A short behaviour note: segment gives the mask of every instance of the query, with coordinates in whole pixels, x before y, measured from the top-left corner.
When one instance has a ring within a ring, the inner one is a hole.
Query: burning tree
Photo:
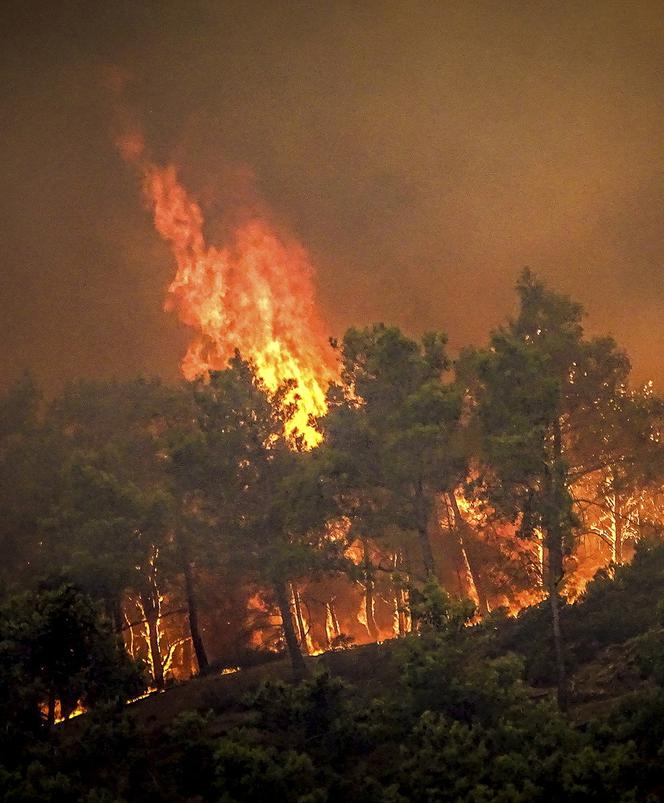
[[[176,650],[187,638],[165,630],[164,623],[173,594],[177,595],[178,554],[174,548],[174,506],[167,471],[165,434],[177,428],[183,417],[183,394],[156,381],[139,380],[125,383],[78,383],[69,387],[48,412],[48,424],[60,433],[62,492],[44,524],[46,548],[61,556],[62,567],[93,597],[102,601],[117,632],[125,635],[130,652],[146,658],[156,687],[162,689]]]
[[[102,620],[93,601],[70,583],[55,584],[51,588],[45,585],[36,591],[12,597],[0,608],[0,710],[6,722],[5,735],[23,727],[38,727],[42,711],[48,726],[53,726],[57,714],[66,719],[79,704],[88,707],[104,701],[123,700],[144,690],[144,683],[139,666],[133,662],[118,648],[108,620]]]
[[[205,241],[203,210],[180,182],[174,165],[161,166],[151,160],[141,136],[135,133],[126,133],[118,141],[119,152],[140,172],[144,198],[152,209],[155,228],[170,247],[176,263],[176,274],[169,287],[166,309],[176,311],[181,320],[197,333],[182,362],[182,373],[189,380],[224,369],[236,350],[251,360],[264,385],[273,393],[286,386],[290,413],[286,426],[290,435],[299,434],[310,445],[317,443],[320,437],[309,418],[325,412],[325,390],[334,373],[333,359],[315,304],[314,269],[304,247],[291,235],[276,232],[263,203],[256,203],[250,209],[236,210],[242,222],[234,227],[229,241],[218,247]]]
[[[354,523],[355,533],[366,539],[395,527],[404,537],[410,532],[416,537],[425,578],[435,576],[436,568],[430,533],[438,495],[454,487],[463,460],[456,441],[462,402],[455,386],[442,383],[441,375],[450,364],[444,350],[446,339],[442,334],[425,335],[421,344],[406,337],[396,328],[377,325],[372,328],[348,331],[340,347],[341,363],[341,384],[333,387],[329,395],[330,411],[322,422],[325,444],[331,455],[337,477],[341,479],[341,509]]]
[[[198,431],[174,453],[173,460],[179,474],[188,478],[189,508],[207,528],[212,550],[217,552],[217,559],[233,567],[235,576],[259,583],[259,587],[270,589],[280,614],[284,639],[296,673],[303,674],[305,667],[293,619],[289,583],[302,575],[334,567],[338,551],[323,527],[327,513],[318,473],[310,468],[311,454],[297,447],[289,435],[287,426],[292,409],[288,399],[291,387],[287,384],[274,393],[268,390],[251,365],[236,354],[225,371],[211,372],[209,380],[200,380],[193,385],[198,425]]]
[[[594,451],[584,463],[591,470],[581,471],[572,491],[581,522],[581,531],[599,541],[601,550],[615,566],[626,559],[628,541],[633,545],[640,538],[645,526],[661,526],[661,494],[664,477],[664,458],[661,442],[663,400],[653,393],[652,384],[638,390],[622,387],[608,406],[600,411],[602,428],[589,440]]]
[[[558,697],[561,708],[566,706],[567,696],[563,638],[560,626],[560,597],[565,577],[565,556],[571,553],[580,523],[574,507],[573,489],[583,476],[602,469],[606,471],[628,460],[626,439],[616,436],[628,426],[626,385],[630,363],[611,338],[585,339],[581,322],[582,308],[566,297],[549,290],[526,269],[516,285],[520,301],[519,316],[492,334],[490,348],[473,355],[476,372],[476,413],[481,433],[485,467],[481,481],[487,496],[498,512],[519,523],[521,534],[536,536],[541,531],[547,556],[546,579],[551,609],[558,678]]]

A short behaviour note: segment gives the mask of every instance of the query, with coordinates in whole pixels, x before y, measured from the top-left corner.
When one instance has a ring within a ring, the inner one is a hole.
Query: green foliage
[[[664,546],[644,542],[630,566],[612,567],[590,583],[580,603],[560,608],[568,668],[581,667],[610,645],[628,644],[647,681],[646,689],[628,697],[609,717],[576,727],[546,703],[535,702],[529,682],[552,683],[556,653],[544,606],[533,607],[513,621],[497,613],[471,628],[475,607],[437,584],[441,505],[472,473],[475,498],[490,504],[497,519],[515,522],[524,540],[542,532],[548,552],[550,598],[556,602],[570,549],[585,523],[577,493],[580,477],[593,487],[592,505],[661,486],[664,462],[660,441],[664,402],[651,394],[628,390],[629,361],[610,338],[586,338],[579,305],[547,287],[526,270],[518,281],[519,314],[492,335],[488,349],[464,354],[452,381],[445,337],[437,332],[415,340],[386,325],[348,330],[340,347],[341,381],[329,391],[329,412],[320,423],[324,445],[310,451],[287,434],[291,383],[271,392],[238,353],[225,368],[185,388],[169,388],[155,380],[72,384],[48,405],[28,377],[0,398],[0,798],[17,801],[204,801],[234,803],[275,799],[304,803],[340,800],[359,803],[655,800],[664,798],[664,696],[664,622],[656,604],[664,595]],[[118,644],[127,596],[138,598],[158,664],[162,658],[158,628],[162,600],[186,613],[200,668],[204,666],[201,632],[217,638],[216,627],[240,630],[249,596],[257,590],[278,608],[291,657],[304,668],[291,618],[289,584],[344,570],[363,586],[368,621],[378,600],[403,605],[391,592],[407,590],[414,632],[394,643],[332,655],[357,683],[356,687],[326,672],[296,684],[265,683],[241,705],[212,685],[198,699],[215,701],[211,712],[185,711],[164,727],[120,708],[143,687],[143,678]],[[471,574],[486,553],[457,510],[445,532],[459,539]],[[350,522],[348,540],[362,544],[363,561],[350,567],[342,542],[329,534],[341,515]],[[66,715],[80,700],[90,711],[85,717],[51,728],[57,701]],[[207,582],[208,604],[198,628],[198,584]],[[377,544],[389,555],[389,564],[376,566]],[[490,595],[476,586],[482,612]]]
[[[59,499],[60,485],[58,479],[62,455],[54,432],[40,421],[41,395],[30,376],[26,376],[0,397],[0,557],[0,599],[6,594],[25,588],[32,578],[36,569],[45,565],[42,537],[39,522]]]
[[[203,552],[214,567],[222,566],[235,583],[254,583],[272,592],[281,617],[284,639],[297,673],[303,674],[304,666],[293,628],[286,583],[306,575],[313,577],[340,569],[344,564],[340,544],[328,537],[325,525],[330,516],[331,500],[316,457],[304,451],[288,437],[286,426],[289,410],[285,400],[290,389],[288,384],[271,393],[258,376],[253,366],[236,354],[225,371],[212,372],[208,380],[194,384],[194,406],[197,428],[192,435],[173,447],[171,472],[184,499],[179,517],[187,521],[187,531],[197,531],[200,541],[207,542]]]
[[[429,580],[419,589],[412,589],[410,593],[410,610],[413,621],[417,623],[419,631],[450,632],[460,633],[475,614],[475,606],[469,599],[455,599],[449,594],[434,580]]]
[[[185,711],[178,715],[166,730],[166,756],[161,765],[161,776],[167,784],[175,789],[184,797],[206,794],[210,787],[212,778],[215,773],[215,752],[217,748],[217,741],[211,734],[213,723],[213,716],[211,712],[201,713],[193,711]]]
[[[349,329],[340,347],[341,384],[330,389],[329,412],[321,422],[328,470],[336,487],[339,510],[353,522],[351,537],[371,535],[385,538],[397,531],[402,545],[407,534],[415,534],[419,540],[425,574],[432,575],[434,568],[427,528],[437,494],[455,486],[466,465],[459,439],[459,424],[461,412],[461,396],[457,385],[442,382],[442,374],[450,366],[445,351],[446,337],[438,333],[425,335],[420,343],[406,337],[397,328],[379,325],[361,330]]]
[[[24,768],[0,770],[0,787],[7,800],[117,801],[194,799],[238,803],[276,799],[302,803],[344,800],[353,803],[404,803],[416,800],[457,803],[529,801],[654,801],[662,778],[659,756],[664,739],[661,692],[634,696],[606,724],[576,729],[548,703],[534,702],[522,681],[522,663],[510,655],[486,660],[472,628],[461,633],[446,627],[406,639],[392,654],[398,682],[381,688],[375,683],[356,688],[325,672],[298,684],[266,683],[244,702],[245,727],[224,730],[214,713],[183,712],[161,733],[138,732],[129,719],[100,708],[97,716],[81,723],[84,730],[74,743],[65,741],[59,751],[32,755]]]
[[[466,358],[476,378],[477,415],[481,432],[486,470],[483,479],[487,495],[498,511],[513,521],[521,517],[521,531],[528,535],[537,527],[543,530],[551,548],[571,550],[573,530],[577,523],[572,504],[571,487],[575,476],[611,463],[617,457],[613,447],[612,410],[622,395],[629,369],[627,358],[609,338],[585,339],[581,323],[582,308],[565,296],[550,290],[527,269],[516,284],[520,302],[518,317],[492,334],[490,348]]]
[[[533,705],[507,716],[493,728],[462,723],[431,712],[423,714],[404,753],[402,792],[407,800],[455,801],[487,801],[505,803],[516,801],[576,801],[597,800],[636,801],[634,769],[638,759],[632,746],[614,746],[606,751],[600,751],[580,734],[575,732],[550,710]]]
[[[592,659],[604,648],[611,644],[621,644],[656,627],[659,621],[658,604],[664,592],[664,546],[656,541],[643,541],[638,546],[632,563],[616,567],[612,573],[600,572],[588,585],[584,594],[576,604],[564,606],[561,611],[561,619],[566,638],[566,655],[571,669]],[[548,686],[555,680],[552,638],[546,626],[549,613],[544,604],[526,609],[515,619],[506,621],[498,632],[495,647],[496,652],[515,651],[524,657],[528,681]]]
[[[326,795],[317,789],[314,767],[308,756],[291,751],[284,752],[258,746],[252,746],[244,742],[231,739],[222,739],[215,752],[215,786],[219,796],[219,803],[261,803],[269,799],[283,800],[287,803],[315,803],[326,800]]]
[[[636,660],[641,672],[644,677],[651,677],[658,685],[664,685],[664,633],[661,629],[656,631],[650,631],[638,638],[636,642]]]
[[[321,672],[297,685],[266,681],[248,701],[249,706],[258,713],[260,726],[275,732],[283,731],[297,740],[321,739],[329,734],[332,722],[337,713],[346,689],[344,682],[338,678],[333,678],[329,673]]]
[[[52,724],[57,700],[64,715],[70,713],[79,702],[88,709],[110,701],[118,704],[143,690],[144,684],[141,668],[130,660],[105,621],[101,620],[93,602],[70,583],[10,598],[0,610],[0,717],[7,722],[0,737],[6,760],[19,757],[22,745],[43,736],[45,725]]]
[[[527,697],[521,679],[523,672],[523,662],[515,655],[504,655],[493,660],[469,660],[467,640],[449,632],[443,635],[437,634],[428,638],[408,638],[399,649],[402,656],[404,681],[411,697],[413,708],[442,712],[466,723],[479,721],[486,723],[495,722],[513,707],[523,705]]]
[[[216,552],[217,561],[239,562],[244,570],[270,583],[291,578],[326,565],[326,552],[333,559],[334,548],[316,530],[325,522],[326,504],[320,474],[309,455],[292,449],[286,433],[287,410],[284,406],[285,387],[271,394],[256,375],[252,366],[236,355],[227,370],[213,373],[208,381],[195,385],[194,398],[198,427],[194,436],[173,450],[173,472],[194,502],[199,520],[208,525],[210,538],[217,541],[208,552]]]

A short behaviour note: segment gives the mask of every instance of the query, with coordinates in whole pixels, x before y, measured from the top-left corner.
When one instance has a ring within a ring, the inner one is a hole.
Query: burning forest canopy
[[[270,371],[259,360],[269,360],[264,332],[252,329],[245,360],[234,339],[235,353],[226,364],[217,327],[252,283],[233,288],[238,264],[266,271],[265,235],[279,271],[307,267],[304,252],[288,250],[264,231],[242,251],[242,235],[228,252],[204,246],[199,209],[176,182],[173,171],[148,165],[143,172],[159,231],[173,243],[178,273],[169,295],[185,292],[187,319],[201,334],[182,365],[186,376],[204,353],[188,381],[175,386],[144,379],[109,383],[75,382],[48,404],[28,377],[3,398],[4,577],[7,588],[24,589],[68,581],[96,601],[131,658],[146,663],[151,689],[217,667],[241,667],[287,650],[297,673],[303,672],[305,655],[416,633],[421,625],[420,607],[438,585],[454,598],[468,600],[476,623],[500,610],[510,615],[548,598],[555,622],[565,601],[575,600],[598,569],[613,569],[631,558],[636,545],[661,530],[664,465],[660,440],[662,401],[651,389],[630,387],[628,358],[610,337],[588,338],[583,332],[581,307],[525,270],[517,282],[517,315],[494,332],[486,348],[465,350],[453,365],[442,333],[430,333],[418,341],[385,324],[349,330],[334,349],[338,363],[305,361],[321,341],[314,338],[288,352],[289,337],[269,341],[280,350]],[[559,698],[564,709],[568,693],[562,637],[558,632]],[[289,364],[302,366],[304,378],[279,374]],[[64,701],[58,694],[50,699],[49,718]],[[270,300],[269,273],[257,302]],[[277,292],[311,284],[274,285]],[[311,316],[311,304],[291,305]],[[216,315],[208,302],[216,297],[221,307]]]
[[[620,331],[642,353],[636,312],[626,328],[615,310],[631,297],[583,279],[580,298],[591,284],[592,317],[568,290],[577,281],[570,271],[550,269],[554,223],[569,236],[560,247],[561,267],[598,239],[576,228],[602,231],[609,265],[621,256],[606,234],[616,221],[578,183],[559,221],[555,201],[529,216],[516,200],[497,214],[477,175],[507,185],[514,170],[508,126],[494,131],[506,172],[482,169],[482,136],[473,179],[458,191],[487,208],[434,206],[423,155],[412,149],[413,185],[382,173],[374,194],[383,198],[381,223],[373,222],[374,200],[349,191],[349,174],[363,175],[347,118],[335,115],[347,138],[330,150],[329,187],[338,163],[341,201],[329,208],[340,242],[321,256],[330,239],[313,219],[321,212],[307,190],[277,193],[264,178],[283,158],[253,149],[257,168],[199,161],[205,123],[194,116],[178,148],[164,147],[165,118],[136,120],[152,64],[130,70],[104,64],[95,77],[117,153],[112,167],[136,196],[126,232],[109,225],[109,240],[132,260],[164,264],[163,280],[147,293],[161,320],[179,324],[180,376],[162,370],[164,353],[176,360],[173,343],[143,372],[143,342],[128,321],[122,347],[107,348],[113,380],[96,364],[49,379],[53,366],[5,383],[0,406],[0,796],[9,800],[416,801],[660,799],[664,657],[660,600],[664,597],[664,399],[645,375],[662,371],[640,353],[635,376],[626,349],[603,329]],[[532,253],[545,269],[478,281],[471,293],[462,272],[433,283],[431,271],[411,284],[417,301],[407,302],[411,258],[424,264],[434,257],[409,242],[435,236],[433,221],[446,213],[471,257],[486,256],[472,236],[489,226],[496,240],[528,242],[510,268]],[[333,290],[337,266],[374,265],[364,296],[377,298],[370,316]],[[401,41],[417,38],[422,65],[434,66],[430,35],[387,9],[376,27],[403,57]],[[539,162],[524,149],[522,181],[554,189],[578,170],[570,158],[560,172]],[[373,125],[356,127],[372,165],[374,146],[392,166],[396,156],[377,133],[391,127],[370,102]],[[83,307],[74,318],[113,328],[99,296],[91,305],[61,275],[57,292]],[[644,3],[623,48],[660,33]],[[274,147],[297,140],[298,121],[274,110]],[[170,710],[164,741],[130,711]],[[273,84],[259,68],[256,75],[233,80],[267,102]],[[589,180],[620,187],[620,170],[610,177],[590,159],[583,165]],[[369,323],[389,295],[396,297],[394,324]],[[419,144],[422,119],[415,112],[397,134]],[[626,692],[610,712],[583,708]],[[139,243],[140,203],[154,230]],[[63,207],[62,229],[87,237]],[[176,101],[163,86],[154,94],[157,106]],[[430,310],[444,284],[445,315]],[[329,30],[357,35],[333,15]],[[141,311],[140,291],[121,315]],[[76,726],[86,735],[79,749],[70,744]],[[595,20],[574,12],[581,33]],[[346,206],[368,209],[351,224]],[[71,359],[88,352],[71,337]],[[65,237],[63,251],[76,263],[76,250]],[[514,22],[493,11],[509,34]],[[43,368],[40,358],[14,361]],[[624,147],[610,138],[609,155]]]

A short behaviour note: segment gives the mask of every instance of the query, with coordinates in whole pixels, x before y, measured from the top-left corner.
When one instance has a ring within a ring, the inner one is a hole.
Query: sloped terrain
[[[555,712],[547,606],[530,609],[513,621],[496,614],[477,627],[462,627],[457,604],[443,595],[438,600],[436,623],[417,636],[308,658],[309,679],[294,684],[289,664],[284,659],[233,673],[198,678],[131,704],[125,713],[100,712],[65,723],[56,755],[59,772],[76,794],[92,789],[90,801],[218,801],[240,803],[277,799],[297,803],[356,801],[363,803],[403,803],[423,800],[456,803],[572,800],[657,801],[664,791],[661,754],[664,744],[664,633],[659,625],[659,603],[664,594],[664,547],[643,545],[633,563],[593,582],[582,599],[563,610],[573,701],[567,718]],[[29,795],[13,799],[82,799],[65,795],[39,798],[32,778]]]

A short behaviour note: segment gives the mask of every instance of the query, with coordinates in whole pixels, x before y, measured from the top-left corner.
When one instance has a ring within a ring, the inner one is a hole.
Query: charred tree
[[[609,498],[609,505],[611,520],[611,559],[614,564],[621,564],[623,561],[623,517],[619,493],[615,486],[615,481],[612,480],[611,494]]]
[[[290,583],[291,594],[299,636],[300,649],[306,654],[309,654],[308,643],[308,630],[302,610],[301,598],[297,587],[294,583]]]
[[[561,588],[564,577],[564,557],[565,542],[569,537],[567,519],[563,514],[567,507],[566,502],[568,494],[564,479],[565,471],[562,452],[562,437],[560,419],[556,418],[554,422],[552,439],[553,453],[552,465],[545,470],[545,491],[548,497],[545,503],[545,513],[544,520],[548,561],[547,583],[552,620],[552,630],[557,680],[557,697],[559,708],[563,711],[567,711],[568,701],[568,685],[565,658],[564,642],[560,619],[561,599]]]
[[[161,596],[157,581],[157,572],[156,565],[157,553],[155,549],[148,562],[148,570],[143,587],[139,594],[139,603],[147,631],[147,638],[150,662],[155,688],[162,691],[164,687],[164,667],[161,653],[160,634],[161,604]]]
[[[143,609],[147,631],[150,660],[155,688],[161,691],[164,687],[164,677],[163,664],[160,647],[159,626],[160,613],[159,606],[152,593],[149,591],[146,593],[141,594],[141,605]]]
[[[199,619],[199,605],[193,566],[190,551],[190,545],[188,541],[188,534],[181,531],[179,527],[175,527],[175,541],[180,567],[184,580],[184,587],[190,633],[199,673],[204,674],[209,670],[209,663],[200,628]]]
[[[334,597],[326,603],[326,627],[325,627],[328,649],[333,648],[337,642],[341,632],[335,606]]]
[[[47,726],[51,729],[55,723],[56,701],[56,696],[55,689],[51,687],[48,694],[47,713]]]
[[[375,619],[375,604],[374,591],[375,585],[373,564],[372,564],[369,544],[367,539],[362,538],[363,552],[363,563],[362,563],[364,582],[364,595],[365,615],[367,632],[373,641],[377,641],[379,637],[379,631]]]
[[[421,479],[418,479],[415,488],[415,497],[414,501],[415,515],[415,522],[425,575],[427,579],[433,579],[436,575],[434,557],[428,530],[431,511],[431,507]]]
[[[110,622],[114,633],[120,635],[124,628],[125,617],[123,612],[120,594],[118,593],[111,598],[107,598],[105,602],[105,609],[106,615]]]
[[[201,635],[199,623],[199,610],[198,601],[193,573],[193,568],[191,562],[185,558],[182,566],[185,585],[185,593],[187,606],[189,626],[191,636],[192,644],[196,658],[199,674],[205,674],[209,668],[209,663],[203,640]]]
[[[490,609],[480,562],[476,557],[476,551],[474,545],[475,534],[461,512],[454,492],[450,491],[446,496],[452,513],[452,523],[459,542],[459,546],[463,556],[470,579],[476,594],[479,610],[482,616],[486,616],[490,613]]]
[[[284,581],[279,580],[274,583],[275,597],[282,621],[282,627],[287,649],[291,660],[294,676],[297,678],[302,678],[307,674],[307,670],[303,655],[300,649],[297,636],[294,625],[292,613],[288,595],[287,583]]]

